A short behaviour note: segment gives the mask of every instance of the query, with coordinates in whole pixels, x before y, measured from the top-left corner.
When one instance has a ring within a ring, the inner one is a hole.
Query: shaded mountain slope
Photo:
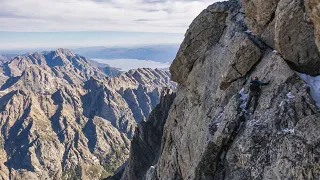
[[[146,122],[141,122],[135,130],[135,134],[131,142],[130,155],[128,161],[123,166],[119,168],[117,172],[113,177],[107,178],[107,180],[126,179],[133,179],[131,180],[140,179],[145,179],[147,171],[149,170],[150,166],[155,164],[160,154],[161,146],[161,140],[163,133],[163,128],[168,116],[169,110],[173,102],[175,95],[170,89],[164,89],[161,94],[160,102],[152,112]]]

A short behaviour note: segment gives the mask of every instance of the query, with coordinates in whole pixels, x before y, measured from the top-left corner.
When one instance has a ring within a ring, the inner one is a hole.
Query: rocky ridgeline
[[[13,54],[0,54],[0,64],[2,64],[10,60],[17,55]]]
[[[320,75],[319,63],[320,2],[316,0],[232,0],[226,2],[219,2],[210,6],[199,15],[193,22],[186,33],[185,38],[175,59],[170,68],[172,79],[178,83],[178,90],[164,127],[161,146],[150,143],[142,137],[131,145],[139,143],[143,145],[147,144],[150,149],[156,148],[161,152],[159,157],[152,161],[146,176],[145,169],[130,171],[135,166],[144,165],[149,153],[137,155],[142,151],[137,149],[135,154],[133,146],[130,153],[129,164],[122,175],[113,178],[118,179],[178,180],[243,179],[320,179],[320,130],[320,114],[310,94],[308,86],[297,76],[296,71],[311,75]],[[243,116],[242,107],[244,97],[243,90],[247,93],[250,80],[255,74],[263,81],[271,80],[271,84],[263,88],[255,115]]]
[[[139,69],[128,72],[115,77],[108,77],[96,67],[92,65],[83,57],[74,54],[70,51],[65,49],[59,49],[56,51],[30,54],[16,57],[0,66],[2,72],[0,78],[2,80],[0,94],[0,125],[1,129],[0,138],[0,179],[100,179],[112,174],[116,167],[125,162],[129,154],[130,140],[133,136],[137,122],[145,121],[151,111],[159,102],[162,88],[171,85],[169,72],[147,69]]]

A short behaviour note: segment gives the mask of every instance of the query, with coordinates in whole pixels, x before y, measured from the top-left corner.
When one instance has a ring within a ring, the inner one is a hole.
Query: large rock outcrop
[[[107,77],[98,68],[94,66],[85,58],[74,54],[70,51],[65,49],[58,49],[57,51],[36,53],[16,57],[0,66],[3,71],[2,75],[5,79],[0,90],[0,145],[0,179],[99,179],[107,177],[112,174],[116,167],[125,162],[129,155],[130,141],[133,135],[137,122],[145,121],[151,111],[159,101],[160,93],[162,88],[171,85],[169,72],[149,69],[138,69],[112,77]],[[125,91],[131,91],[130,97],[136,104],[134,109]],[[136,113],[141,113],[140,119],[134,117]]]
[[[190,27],[185,36],[184,42],[182,43],[180,48],[176,60],[172,64],[170,69],[172,74],[172,80],[179,83],[183,83],[192,69],[194,62],[198,60],[203,60],[205,52],[214,45],[218,42],[219,38],[223,32],[225,28],[225,22],[227,15],[227,7],[221,6],[211,6],[199,15],[195,21],[195,23],[191,24]]]
[[[292,63],[292,67],[298,71],[312,75],[320,75],[320,54],[317,45],[320,40],[315,38],[316,36],[319,38],[319,4],[311,0],[272,0],[268,1],[258,0],[243,0],[242,3],[244,11],[247,17],[246,22],[248,26],[256,35],[260,36],[262,40],[272,48],[280,52],[284,59]]]
[[[170,68],[172,79],[178,83],[177,94],[171,108],[164,128],[161,153],[156,165],[150,168],[145,179],[152,180],[168,180],[255,179],[320,179],[319,142],[319,133],[317,129],[320,125],[320,114],[309,92],[309,88],[299,77],[294,70],[298,70],[308,74],[319,74],[319,53],[316,46],[315,25],[308,21],[308,13],[306,13],[303,1],[289,0],[262,1],[257,0],[231,0],[227,2],[219,2],[210,6],[199,15],[190,26],[176,58]],[[263,87],[259,100],[259,104],[254,114],[245,115],[242,111],[245,104],[250,80],[254,76],[258,76],[263,81],[271,81],[270,85]],[[312,19],[316,18],[318,12],[314,6],[309,4],[309,9],[313,9]]]
[[[311,20],[314,25],[315,29],[315,34],[317,38],[316,43],[318,47],[319,51],[320,49],[320,2],[316,0],[305,0],[305,4],[307,12]]]

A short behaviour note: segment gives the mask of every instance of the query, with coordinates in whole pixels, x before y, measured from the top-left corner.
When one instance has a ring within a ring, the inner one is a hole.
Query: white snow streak
[[[282,132],[287,133],[293,134],[295,131],[294,129],[290,129],[286,128],[287,129],[283,129]]]
[[[246,112],[245,108],[247,103],[248,95],[249,94],[244,93],[244,88],[242,88],[239,93],[240,95],[241,103],[240,107],[241,107],[243,112]]]
[[[287,98],[282,101],[281,102],[279,105],[281,108],[285,103],[289,103],[295,96],[292,96],[294,95],[290,92],[286,94]]]
[[[310,88],[310,92],[312,97],[316,102],[317,107],[320,108],[320,75],[318,76],[313,76],[315,77],[301,73],[298,73],[297,71],[297,73],[300,77],[302,79],[308,84]]]
[[[290,91],[286,96],[289,98],[287,99],[293,99],[294,97]]]

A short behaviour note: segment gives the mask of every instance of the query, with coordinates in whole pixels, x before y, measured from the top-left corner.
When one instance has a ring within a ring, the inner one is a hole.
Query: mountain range
[[[66,49],[59,49],[54,51],[31,53],[22,56],[18,56],[4,62],[0,67],[0,148],[0,179],[100,179],[111,175],[117,166],[125,162],[129,154],[130,140],[133,136],[136,124],[146,120],[152,109],[158,104],[162,88],[176,85],[170,81],[170,75],[167,71],[154,70],[145,68],[133,70],[109,77],[96,66],[92,64],[89,60]]]

